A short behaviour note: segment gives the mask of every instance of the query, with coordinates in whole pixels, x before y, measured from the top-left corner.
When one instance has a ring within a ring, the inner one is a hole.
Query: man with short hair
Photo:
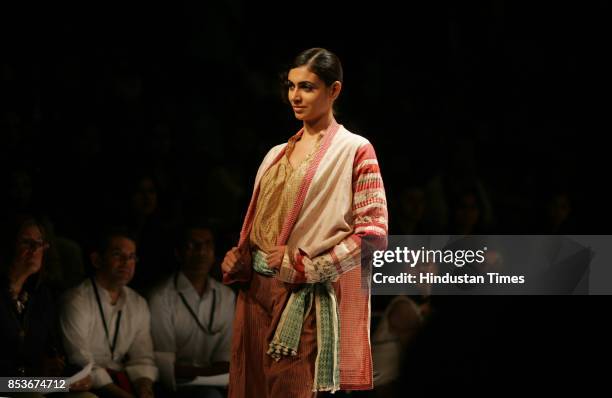
[[[156,380],[158,372],[154,362],[152,339],[150,333],[150,315],[147,303],[143,298],[127,286],[133,277],[137,260],[135,241],[123,230],[113,230],[106,233],[90,257],[94,268],[94,276],[64,294],[60,321],[63,334],[65,348],[70,362],[76,365],[84,366],[90,362],[94,364],[91,376],[93,392],[100,396],[113,397],[153,397],[152,383]]]
[[[176,250],[176,255],[181,268],[152,294],[149,301],[152,315],[152,332],[162,381],[170,390],[176,387],[176,380],[192,379],[198,376],[210,376],[228,373],[231,347],[231,332],[234,314],[235,296],[231,289],[209,277],[209,272],[215,261],[214,240],[210,227],[199,225],[184,227],[183,237]],[[205,397],[222,397],[217,390],[206,386],[190,387],[179,385],[177,389],[179,395]]]

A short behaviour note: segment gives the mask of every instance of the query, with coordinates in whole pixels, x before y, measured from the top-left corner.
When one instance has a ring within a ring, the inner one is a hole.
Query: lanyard
[[[178,291],[177,285],[178,275],[178,271],[174,277],[174,283],[175,289],[180,297],[182,302],[189,312],[192,317],[195,321],[200,329],[206,334],[215,334],[220,331],[212,331],[212,327],[214,322],[214,314],[216,307],[216,291],[213,287],[212,292],[213,295],[208,327],[207,329],[203,326],[195,312],[188,303],[186,299],[182,293]]]
[[[114,354],[120,327],[120,324],[122,313],[121,309],[118,313],[115,325],[115,331],[114,336],[112,340],[112,345],[110,341],[110,337],[107,324],[105,318],[101,301],[97,287],[94,279],[92,276],[91,281],[94,291],[99,309],[100,315],[102,319],[107,340],[111,354],[111,358]]]

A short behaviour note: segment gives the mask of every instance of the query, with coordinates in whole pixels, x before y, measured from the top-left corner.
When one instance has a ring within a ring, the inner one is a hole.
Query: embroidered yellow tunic
[[[293,206],[304,176],[321,142],[320,137],[313,149],[303,161],[293,169],[289,157],[293,151],[297,138],[293,137],[288,143],[286,154],[263,175],[260,185],[260,192],[257,202],[254,222],[250,237],[251,245],[267,253],[276,246],[276,242],[289,211]]]

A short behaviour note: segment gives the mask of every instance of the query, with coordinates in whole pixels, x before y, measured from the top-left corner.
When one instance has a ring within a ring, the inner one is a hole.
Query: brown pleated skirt
[[[314,367],[317,354],[317,336],[315,311],[310,311],[304,324],[299,345],[297,356],[284,358],[277,362],[266,353],[285,305],[291,293],[284,283],[272,277],[267,277],[254,272],[249,285],[238,293],[233,330],[229,393],[229,398],[274,398],[278,397],[311,398],[316,395],[312,392],[314,376]]]

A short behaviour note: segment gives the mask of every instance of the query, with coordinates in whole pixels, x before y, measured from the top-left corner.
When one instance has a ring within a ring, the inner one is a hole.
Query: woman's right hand
[[[234,247],[227,252],[223,261],[221,265],[222,270],[224,274],[234,274],[243,271],[249,267],[251,263],[251,257],[248,249],[244,250],[240,250],[238,247]]]

